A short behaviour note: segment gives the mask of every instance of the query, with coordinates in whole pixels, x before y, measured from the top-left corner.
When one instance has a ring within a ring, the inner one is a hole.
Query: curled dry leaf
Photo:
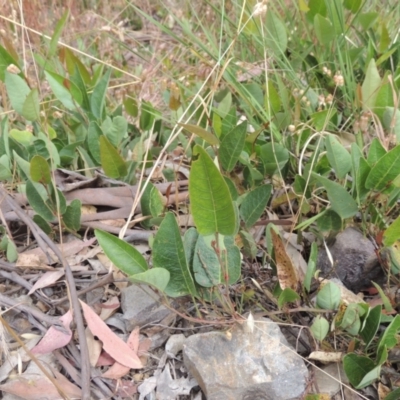
[[[62,348],[67,345],[70,341],[72,337],[72,332],[70,329],[70,324],[72,320],[72,315],[71,311],[69,311],[61,317],[60,316],[60,320],[68,333],[64,333],[52,326],[48,330],[40,342],[32,349],[32,353],[37,354],[45,354],[50,353],[56,349]]]
[[[28,295],[30,295],[36,291],[37,290],[48,286],[54,283],[60,278],[65,274],[63,273],[65,273],[63,269],[58,269],[54,271],[48,271],[43,274],[36,282],[29,292]]]
[[[86,304],[80,300],[80,301],[88,326],[92,333],[102,341],[104,350],[121,364],[127,367],[136,369],[143,368],[141,361],[135,352],[107,326],[95,312]]]
[[[279,234],[274,231],[274,229],[270,230],[275,254],[275,258],[278,278],[280,285],[283,290],[289,288],[297,292],[299,283],[298,274],[293,264],[291,259],[286,252],[284,244]]]

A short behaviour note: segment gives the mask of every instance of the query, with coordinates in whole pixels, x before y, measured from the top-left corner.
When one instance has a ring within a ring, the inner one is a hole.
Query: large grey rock
[[[132,331],[134,327],[138,326],[140,327],[150,323],[155,323],[159,322],[172,312],[169,309],[161,304],[159,295],[149,287],[145,286],[133,285],[122,290],[121,295],[121,308],[123,311],[123,318],[126,323],[126,328],[128,332]]]
[[[262,319],[254,323],[253,330],[246,322],[235,326],[232,330],[225,332],[216,331],[197,334],[187,338],[183,350],[184,363],[191,374],[197,381],[206,396],[207,400],[285,400],[299,398],[305,390],[308,376],[308,371],[303,361],[288,344],[277,324],[268,319]]]
[[[375,253],[375,248],[372,242],[368,239],[358,230],[352,227],[348,227],[342,232],[337,235],[333,243],[327,244],[333,259],[334,265],[332,266],[325,249],[321,248],[318,255],[317,268],[321,270],[323,277],[335,277],[341,280],[346,287],[356,293],[367,286],[371,285],[371,281],[381,280],[383,273]]]

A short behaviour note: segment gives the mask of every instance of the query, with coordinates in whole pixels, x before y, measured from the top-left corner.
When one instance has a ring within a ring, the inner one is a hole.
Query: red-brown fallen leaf
[[[70,310],[59,319],[62,321],[63,325],[68,332],[67,334],[56,329],[55,327],[51,326],[46,333],[42,339],[31,351],[35,354],[45,354],[50,353],[54,350],[66,346],[70,341],[72,337],[72,332],[70,329],[70,324],[72,320],[72,314]]]
[[[0,391],[16,395],[28,400],[41,400],[45,398],[47,400],[61,400],[63,399],[57,389],[50,380],[43,376],[36,374],[27,373],[29,374],[23,374],[14,379],[10,380],[4,384],[0,386]],[[81,390],[56,371],[54,370],[55,378],[59,386],[70,399],[81,399]]]
[[[129,373],[129,368],[117,362],[109,368],[106,372],[101,375],[103,378],[114,379],[119,379]],[[139,329],[137,326],[131,333],[127,341],[129,348],[137,354],[139,346]]]
[[[118,362],[127,367],[135,369],[144,368],[139,358],[135,352],[129,348],[129,346],[113,332],[89,306],[80,300],[84,314],[90,330],[92,331],[93,335],[97,336],[103,343],[103,348]]]
[[[99,357],[96,364],[96,367],[107,366],[113,365],[115,362],[115,361],[107,352],[103,351],[102,352]]]

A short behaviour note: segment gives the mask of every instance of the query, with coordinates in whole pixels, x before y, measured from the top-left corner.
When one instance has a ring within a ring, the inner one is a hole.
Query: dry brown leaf
[[[141,361],[135,352],[131,350],[129,346],[113,332],[89,306],[80,300],[84,314],[90,330],[96,336],[102,341],[104,350],[112,356],[113,358],[124,366],[136,369],[143,368]]]
[[[105,302],[101,304],[101,307],[100,318],[104,321],[111,317],[117,310],[120,306],[120,304],[119,300],[117,296],[114,296]]]
[[[314,351],[309,355],[309,359],[318,361],[330,363],[331,362],[339,362],[343,359],[344,353],[340,352],[330,352],[318,351]]]
[[[43,274],[37,281],[31,289],[28,294],[29,296],[37,290],[48,286],[54,283],[60,278],[65,274],[63,273],[65,273],[63,269],[58,269],[54,271],[49,271]]]
[[[53,268],[46,264],[46,262],[41,259],[40,255],[36,254],[30,254],[26,253],[20,253],[16,262],[16,267],[23,268],[43,269],[44,270],[53,270]]]
[[[293,265],[292,261],[286,252],[284,244],[279,234],[274,231],[274,229],[270,229],[274,250],[275,254],[275,258],[278,278],[280,285],[283,290],[287,288],[297,291],[299,282],[297,271]]]
[[[88,346],[89,358],[90,366],[95,367],[99,359],[102,349],[102,345],[100,341],[95,339],[93,334],[89,328],[85,328],[85,335]]]

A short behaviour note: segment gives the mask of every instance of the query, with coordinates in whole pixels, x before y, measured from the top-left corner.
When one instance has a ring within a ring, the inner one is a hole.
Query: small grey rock
[[[335,277],[340,279],[346,287],[356,293],[367,286],[371,285],[371,281],[380,280],[384,275],[375,253],[375,248],[372,242],[368,239],[358,230],[352,227],[348,227],[342,232],[337,235],[333,243],[328,245],[329,250],[332,256],[334,262],[334,266],[332,266],[325,249],[321,248],[318,255],[317,268],[321,270],[323,277]]]
[[[303,361],[288,344],[277,324],[267,319],[263,319],[254,322],[254,330],[248,329],[246,323],[236,326],[227,332],[216,331],[197,334],[187,338],[183,350],[184,363],[190,373],[194,377],[205,394],[208,400],[284,400],[295,399],[302,395],[307,386],[308,371]]]
[[[155,323],[159,322],[172,312],[171,310],[161,304],[159,295],[154,290],[146,286],[132,285],[123,289],[121,293],[121,308],[123,311],[123,318],[125,321],[127,331],[132,331],[134,327],[138,326],[140,327],[149,323]]]

